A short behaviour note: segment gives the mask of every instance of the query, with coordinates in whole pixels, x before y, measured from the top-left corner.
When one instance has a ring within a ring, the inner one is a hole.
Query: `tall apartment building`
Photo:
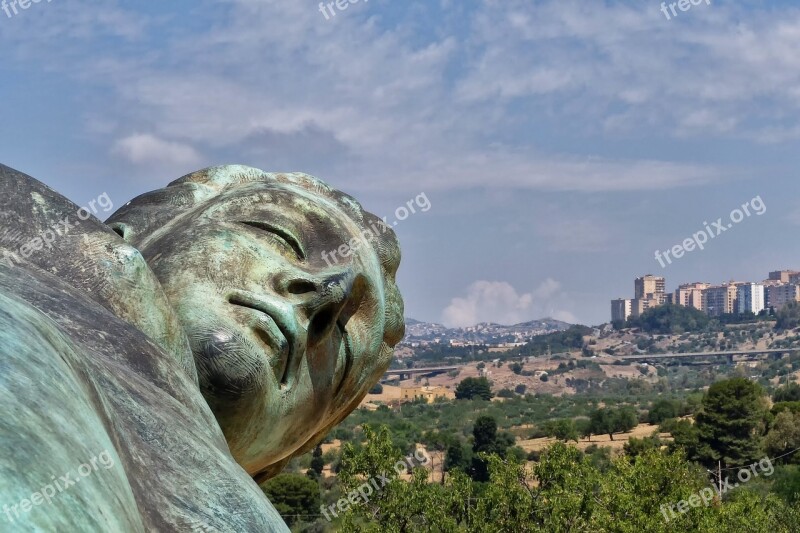
[[[765,308],[769,309],[774,306],[770,301],[770,297],[774,295],[774,291],[771,291],[771,287],[774,287],[782,285],[782,283],[778,281],[770,279],[765,279],[762,283],[765,287]]]
[[[632,300],[628,299],[617,299],[611,301],[611,311],[612,321],[626,321],[632,314]]]
[[[800,272],[796,271],[788,270],[784,270],[780,271],[769,272],[769,279],[775,281],[786,284],[787,283],[793,283],[792,279],[793,275],[797,280],[797,276],[800,275]]]
[[[703,301],[703,311],[711,316],[719,316],[723,314],[733,314],[737,309],[737,301],[738,289],[737,284],[732,283],[723,285],[707,287],[702,293]]]
[[[647,310],[664,304],[664,299],[652,297],[650,298],[638,298],[631,300],[631,317],[637,318],[643,314]]]
[[[800,302],[800,285],[790,284],[779,284],[766,287],[766,293],[765,297],[766,303],[770,308],[774,308],[776,311],[779,310],[792,301]]]
[[[665,278],[651,275],[647,275],[635,279],[634,288],[634,292],[635,298],[631,300],[625,299],[617,299],[611,301],[612,320],[625,320],[631,317],[637,318],[648,309],[667,303],[668,298],[665,289],[666,285]]]
[[[666,298],[665,295],[665,278],[651,275],[646,275],[635,280],[635,299],[646,300],[653,299],[657,300],[659,304],[663,304]]]
[[[696,282],[694,283],[680,285],[676,290],[673,297],[673,302],[674,304],[686,307],[693,307],[698,310],[703,310],[703,291],[711,285],[707,283]]]
[[[737,286],[738,313],[742,314],[750,312],[754,314],[758,314],[765,309],[765,285],[754,283],[746,283]]]

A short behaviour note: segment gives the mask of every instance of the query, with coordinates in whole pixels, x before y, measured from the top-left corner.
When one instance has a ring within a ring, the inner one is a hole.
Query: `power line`
[[[796,449],[774,458],[766,458],[771,462],[775,461],[782,458],[800,451],[800,447]],[[748,467],[746,466],[740,466],[736,467],[730,467],[719,469],[717,470],[720,471],[741,470]],[[710,470],[706,470],[712,473],[715,473]]]

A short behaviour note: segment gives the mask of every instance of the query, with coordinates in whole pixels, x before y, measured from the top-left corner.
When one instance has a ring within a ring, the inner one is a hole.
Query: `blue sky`
[[[193,170],[216,164],[242,163],[273,171],[304,171],[358,197],[369,210],[392,219],[395,209],[424,191],[432,205],[395,226],[405,253],[399,279],[410,317],[462,326],[479,321],[515,322],[547,316],[593,324],[609,320],[609,299],[633,295],[633,277],[647,273],[665,275],[669,290],[686,281],[762,280],[772,268],[800,268],[800,189],[797,172],[800,153],[800,9],[787,1],[703,2],[667,21],[657,1],[362,0],[327,20],[310,0],[237,0],[148,2],[55,0],[36,4],[9,19],[0,11],[0,161],[42,180],[80,204],[107,192],[117,205]],[[666,250],[758,195],[768,211],[748,218],[712,242],[663,269],[654,258],[655,250]]]

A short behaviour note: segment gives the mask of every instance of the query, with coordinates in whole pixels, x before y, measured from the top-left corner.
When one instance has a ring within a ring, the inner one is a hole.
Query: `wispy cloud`
[[[520,135],[487,146],[485,138],[501,138],[524,102],[535,98],[545,113],[558,107],[565,129],[606,129],[629,135],[642,128],[659,128],[673,136],[712,135],[757,136],[765,140],[792,137],[794,129],[742,131],[741,126],[764,111],[740,104],[755,98],[765,99],[797,116],[800,56],[785,53],[798,45],[791,39],[800,29],[800,16],[796,12],[755,14],[732,35],[729,27],[737,10],[715,5],[715,15],[694,16],[695,26],[663,23],[657,10],[611,2],[591,6],[570,0],[532,3],[515,0],[500,5],[488,0],[467,11],[460,22],[474,30],[464,35],[454,26],[413,41],[407,38],[410,26],[382,24],[381,4],[326,24],[317,11],[297,2],[230,0],[224,15],[211,27],[166,40],[159,53],[136,54],[138,38],[164,30],[170,21],[134,16],[116,34],[122,42],[113,55],[96,46],[101,31],[92,27],[86,11],[62,10],[60,28],[78,20],[86,38],[69,42],[73,56],[91,49],[91,58],[74,67],[74,74],[113,87],[115,137],[129,135],[123,128],[131,124],[159,139],[182,139],[212,158],[245,152],[251,163],[271,167],[278,146],[291,167],[325,165],[331,178],[357,189],[375,187],[417,190],[422,185],[446,189],[491,186],[540,190],[593,191],[661,190],[725,180],[726,170],[709,165],[649,157],[608,158],[579,146],[558,151],[543,150]],[[125,14],[111,2],[99,2],[94,23],[101,29]],[[33,36],[36,50],[51,50],[63,36]],[[172,146],[172,157],[190,160],[191,152]],[[772,32],[778,16],[782,21],[777,32]],[[703,23],[702,37],[694,30]]]
[[[201,163],[203,157],[191,146],[184,143],[162,139],[150,134],[134,134],[115,141],[112,151],[115,155],[123,157],[135,165],[153,166],[158,165],[179,166],[191,168]]]

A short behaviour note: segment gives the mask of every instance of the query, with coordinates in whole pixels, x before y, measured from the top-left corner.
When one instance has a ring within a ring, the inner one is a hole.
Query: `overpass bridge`
[[[445,367],[411,368],[412,369],[396,369],[388,370],[384,375],[384,379],[388,379],[391,376],[398,376],[400,380],[409,379],[413,375],[421,375],[425,377],[430,377],[451,371],[461,368],[457,366],[447,366]]]
[[[729,364],[733,364],[736,360],[737,355],[742,360],[746,361],[755,360],[770,356],[777,359],[786,354],[800,352],[800,347],[789,348],[758,350],[734,350],[710,352],[696,352],[676,353],[654,354],[644,354],[628,356],[616,356],[615,359],[623,361],[644,362],[651,363],[675,361],[694,361],[694,364],[698,364],[697,361],[714,359],[719,358],[726,358]],[[707,362],[704,364],[715,364],[712,362]]]

